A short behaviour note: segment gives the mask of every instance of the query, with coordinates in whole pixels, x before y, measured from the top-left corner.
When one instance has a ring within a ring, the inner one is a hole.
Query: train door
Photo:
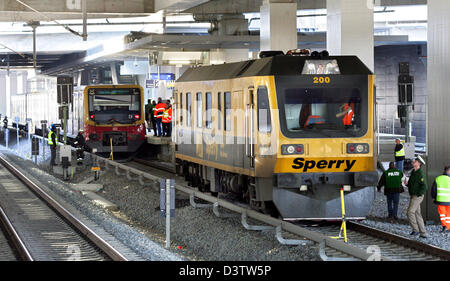
[[[254,88],[250,86],[247,90],[245,98],[245,128],[245,151],[244,164],[244,168],[249,169],[254,169],[255,149],[254,151],[255,139],[254,133],[255,117],[255,109]]]

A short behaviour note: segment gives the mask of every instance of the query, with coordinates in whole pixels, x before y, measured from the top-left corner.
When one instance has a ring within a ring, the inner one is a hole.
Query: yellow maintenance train
[[[175,108],[175,154],[178,173],[183,174],[193,187],[216,194],[222,193],[235,194],[254,208],[269,213],[278,213],[285,219],[321,219],[332,220],[341,218],[340,188],[346,189],[345,200],[347,219],[361,219],[367,216],[374,199],[378,175],[376,171],[375,102],[374,75],[356,56],[330,56],[325,52],[309,55],[285,54],[271,52],[259,59],[227,64],[190,68],[176,81],[174,90]]]

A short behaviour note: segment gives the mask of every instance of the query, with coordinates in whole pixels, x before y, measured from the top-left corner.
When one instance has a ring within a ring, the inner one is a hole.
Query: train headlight
[[[290,144],[288,145],[282,145],[281,148],[282,155],[289,155],[300,154],[304,154],[304,146],[301,144]]]
[[[290,154],[294,153],[295,151],[294,145],[293,147],[292,145],[287,147],[287,152]]]
[[[351,144],[347,144],[347,153],[352,154],[368,154],[369,152],[369,144],[365,143],[349,143]]]

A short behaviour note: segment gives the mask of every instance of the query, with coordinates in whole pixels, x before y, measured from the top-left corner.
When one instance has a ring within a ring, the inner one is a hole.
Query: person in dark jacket
[[[388,216],[392,224],[392,219],[398,220],[397,214],[400,196],[400,193],[404,192],[402,184],[403,173],[399,170],[395,168],[394,162],[389,162],[389,169],[384,172],[381,177],[378,184],[377,188],[380,193],[382,187],[384,186],[384,194],[387,198]]]
[[[440,216],[441,223],[443,227],[442,230],[443,233],[450,233],[450,166],[446,166],[444,169],[444,173],[436,178],[431,188],[431,195],[434,200],[434,203],[438,205],[438,212]]]
[[[51,159],[50,164],[51,166],[55,166],[56,164],[55,159],[56,161],[56,152],[58,144],[58,137],[56,133],[56,126],[52,124],[51,129],[48,135],[48,143],[50,147],[51,151]]]
[[[83,160],[84,156],[84,148],[86,143],[83,135],[83,130],[79,130],[77,137],[76,137],[74,142],[76,149],[77,156],[77,160],[79,161]]]
[[[407,184],[409,193],[411,197],[409,205],[407,212],[408,219],[413,230],[410,235],[418,235],[420,231],[420,237],[427,238],[426,230],[423,219],[421,213],[420,205],[423,200],[427,189],[427,185],[425,172],[421,169],[421,165],[425,163],[423,159],[419,155],[413,162],[413,169]]]
[[[151,115],[149,115],[153,113],[153,107],[151,101],[151,99],[148,99],[148,101],[146,105],[145,106],[145,118],[147,125],[147,129],[150,133],[151,129]]]

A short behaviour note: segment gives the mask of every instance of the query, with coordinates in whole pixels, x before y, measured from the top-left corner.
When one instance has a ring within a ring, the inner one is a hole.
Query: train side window
[[[179,95],[179,104],[177,108],[180,110],[178,110],[179,112],[179,123],[182,127],[183,123],[183,114],[182,116],[183,110],[183,95],[181,92]]]
[[[206,102],[205,106],[206,116],[205,124],[206,128],[212,128],[212,111],[211,113],[212,107],[212,96],[210,92],[206,92]]]
[[[224,130],[226,131],[230,131],[231,129],[231,93],[229,92],[225,92],[224,95]]]
[[[265,86],[260,86],[259,88],[258,86],[257,96],[258,102],[257,100],[258,106],[258,131],[263,133],[267,133],[271,132],[271,118],[269,102],[268,95],[267,87]]]
[[[186,114],[187,112],[186,121],[186,126],[191,126],[191,93],[186,93]]]
[[[197,109],[196,107],[197,113],[197,126],[198,128],[202,128],[202,109],[202,93],[200,92],[198,92],[196,96],[196,103]]]
[[[218,106],[217,119],[218,121],[217,126],[218,130],[221,130],[221,123],[222,105],[221,96],[221,92],[218,92],[217,95]]]

